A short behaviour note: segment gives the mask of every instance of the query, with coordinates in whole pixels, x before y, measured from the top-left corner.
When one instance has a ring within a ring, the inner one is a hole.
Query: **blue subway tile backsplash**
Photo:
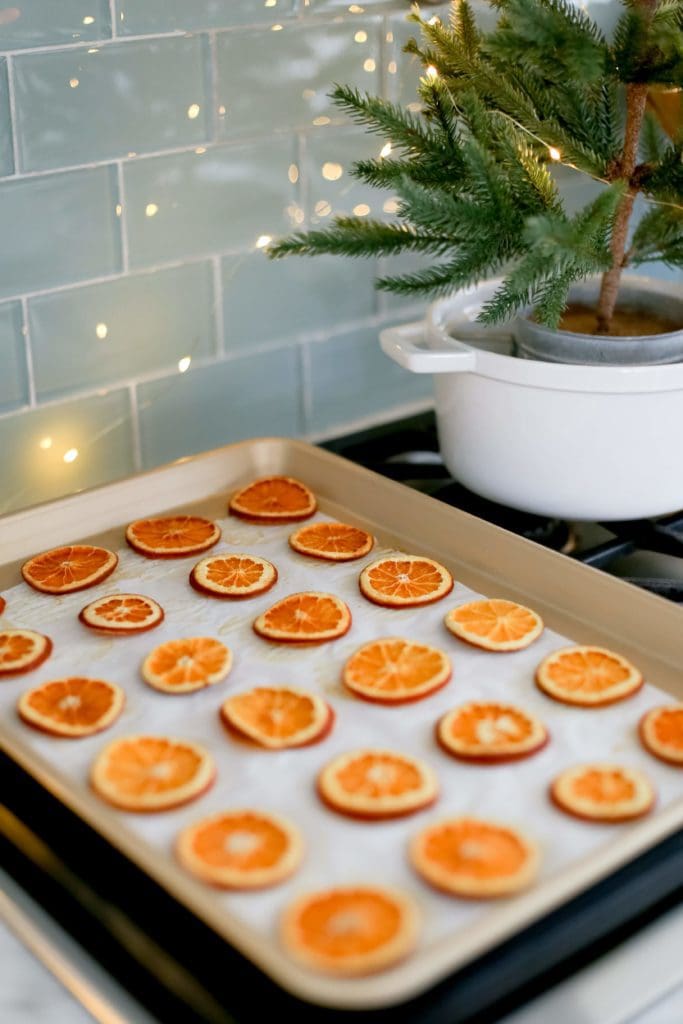
[[[206,38],[191,36],[65,50],[18,56],[15,60],[16,129],[23,170],[31,171],[91,162],[206,142],[211,113],[206,70]]]
[[[380,353],[376,335],[390,316],[418,317],[421,306],[385,298],[374,290],[377,262],[337,258],[269,261],[263,252],[271,240],[291,231],[329,224],[337,212],[390,219],[396,201],[351,179],[353,161],[380,153],[385,142],[352,124],[327,96],[336,81],[409,101],[417,76],[400,50],[408,4],[395,0],[125,0],[24,0],[0,9],[0,338],[4,370],[0,384],[0,444],[4,445],[3,512],[244,437],[267,434],[316,436],[423,401],[429,384],[400,371]]]

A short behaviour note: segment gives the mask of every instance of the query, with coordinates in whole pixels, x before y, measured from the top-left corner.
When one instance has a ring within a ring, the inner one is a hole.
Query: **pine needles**
[[[330,228],[295,234],[270,246],[269,256],[333,254],[355,257],[384,256],[410,251],[431,255],[438,261],[429,269],[380,279],[377,286],[401,294],[443,294],[497,273],[505,274],[503,284],[481,312],[483,322],[498,323],[530,304],[543,324],[558,325],[571,283],[615,268],[615,259],[635,264],[655,258],[683,267],[683,140],[668,141],[652,118],[645,118],[640,141],[640,165],[624,171],[625,133],[623,110],[631,89],[640,89],[643,82],[683,87],[683,0],[661,0],[654,11],[639,0],[629,0],[611,43],[587,15],[568,0],[491,0],[500,13],[493,32],[478,29],[469,0],[453,3],[448,24],[411,14],[422,35],[405,46],[431,70],[420,81],[420,114],[346,86],[336,85],[331,96],[352,120],[391,143],[392,156],[356,162],[351,174],[374,187],[391,189],[398,198],[397,223],[338,216]],[[554,158],[606,183],[598,196],[572,217],[566,213],[552,171]],[[643,218],[626,253],[615,256],[613,233],[619,210],[639,191],[660,204]]]

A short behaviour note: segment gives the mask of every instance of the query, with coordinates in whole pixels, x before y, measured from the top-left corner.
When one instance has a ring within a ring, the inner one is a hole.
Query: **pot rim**
[[[455,321],[474,320],[479,307],[490,297],[502,282],[502,278],[495,278],[459,291],[451,296],[432,303],[427,310],[426,325],[430,349],[466,351],[474,354],[476,365],[472,372],[482,377],[527,387],[566,391],[588,391],[603,394],[676,391],[683,390],[683,363],[626,365],[563,364],[524,359],[485,350],[459,340],[447,328]],[[680,298],[680,286],[674,283],[638,275],[626,275],[626,280],[639,287],[663,296]]]

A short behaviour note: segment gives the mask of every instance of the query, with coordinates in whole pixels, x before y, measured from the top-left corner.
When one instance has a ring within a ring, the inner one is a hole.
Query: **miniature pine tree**
[[[350,173],[370,185],[391,189],[399,199],[396,222],[338,216],[330,228],[299,233],[273,244],[270,256],[332,254],[381,257],[411,250],[437,258],[434,266],[379,280],[378,287],[398,293],[444,294],[499,273],[504,281],[479,315],[482,322],[496,324],[531,303],[538,320],[553,327],[559,324],[572,283],[597,274],[603,275],[596,313],[599,333],[609,333],[623,268],[654,260],[683,268],[683,132],[668,140],[646,106],[650,88],[680,89],[683,84],[683,0],[624,0],[624,11],[610,40],[572,0],[488,0],[500,12],[493,31],[478,29],[469,0],[455,0],[448,25],[435,18],[425,21],[416,8],[409,17],[421,27],[421,41],[410,40],[405,49],[419,58],[426,70],[419,87],[422,108],[418,114],[345,86],[335,86],[331,96],[357,122],[391,142],[392,156],[356,162]],[[578,213],[568,215],[551,168],[557,161],[601,183],[599,191]],[[629,230],[637,194],[645,198],[648,207],[634,231]]]

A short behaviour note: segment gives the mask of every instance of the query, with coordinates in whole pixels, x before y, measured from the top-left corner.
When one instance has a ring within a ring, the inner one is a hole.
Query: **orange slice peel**
[[[263,638],[275,642],[295,644],[307,644],[327,642],[342,637],[351,627],[351,612],[344,602],[332,594],[311,591],[293,594],[282,599],[259,616],[253,623],[253,630]]]
[[[277,525],[299,521],[308,518],[314,514],[317,508],[317,502],[314,495],[306,485],[292,477],[284,476],[270,476],[255,480],[234,494],[229,503],[228,510],[234,515],[252,522]]]
[[[443,820],[429,826],[414,837],[410,845],[409,856],[413,867],[421,877],[436,889],[458,897],[477,899],[510,896],[529,886],[536,876],[540,859],[537,845],[518,829],[498,823],[467,816]]]
[[[362,570],[359,579],[360,592],[370,601],[381,606],[396,608],[407,608],[433,603],[445,597],[453,588],[454,584],[452,576],[444,566],[434,560],[420,556],[402,554],[383,557],[371,563]]]
[[[220,539],[221,531],[217,524],[202,517],[189,515],[178,515],[137,520],[129,524],[126,530],[126,541],[137,553],[150,558],[179,558],[197,554],[210,548]]]
[[[302,690],[285,687],[259,687],[230,697],[223,704],[220,711],[222,721],[230,731],[258,746],[273,750],[301,747],[319,742],[331,731],[334,720],[334,711],[322,698]]]
[[[540,720],[533,715],[513,705],[496,702],[469,702],[450,711],[439,720],[436,729],[437,740],[445,752],[458,759],[483,764],[497,764],[527,757],[541,750],[548,742],[549,734]]]
[[[177,856],[183,866],[201,880],[221,888],[241,890],[263,889],[278,884],[293,874],[299,866],[303,857],[304,845],[298,829],[284,818],[248,808],[221,812],[189,826],[180,833],[176,846]]]
[[[576,646],[559,649],[543,660],[536,671],[536,684],[545,694],[562,703],[586,707],[600,707],[628,698],[640,689],[644,681],[640,671],[621,655],[605,648],[594,646]]]
[[[191,586],[200,593],[219,598],[244,599],[260,595],[267,591],[277,582],[278,572],[274,565],[258,556],[241,553],[225,553],[204,558],[193,567],[189,577]]]
[[[527,647],[543,633],[544,625],[539,615],[531,609],[511,601],[500,599],[483,599],[464,604],[451,609],[445,617],[444,622],[449,631],[468,644],[490,651],[501,652],[517,651]]]
[[[435,773],[424,762],[412,757],[385,750],[369,749],[355,751],[337,756],[319,774],[317,786],[320,797],[329,808],[346,816],[371,821],[403,817],[417,812],[434,803],[438,794],[438,784]]]
[[[102,680],[80,677],[68,677],[47,682],[23,694],[18,701],[17,712],[24,722],[40,731],[66,738],[80,738],[105,730],[119,717],[125,702],[125,693],[120,687]]]
[[[208,752],[198,744],[185,740],[162,736],[136,735],[118,738],[107,745],[96,758],[91,771],[91,784],[100,797],[120,809],[137,812],[152,812],[170,809],[194,800],[208,789],[215,779],[215,769],[213,760]]]
[[[444,652],[427,644],[414,642],[398,637],[388,637],[372,641],[362,646],[349,658],[344,667],[342,679],[346,688],[360,698],[370,702],[388,705],[400,705],[420,700],[439,690],[449,682],[452,672],[449,659]]]
[[[390,967],[407,957],[416,945],[419,926],[419,915],[413,900],[406,895],[383,887],[358,885],[339,887],[304,895],[286,908],[281,920],[281,937],[284,947],[295,960],[307,967],[329,974],[347,976],[360,976],[375,973]]]
[[[291,548],[302,555],[326,561],[343,562],[355,560],[368,554],[374,545],[374,538],[367,532],[351,525],[338,522],[321,522],[307,525],[299,529],[289,537],[289,544]]]
[[[38,667],[45,662],[52,652],[53,646],[51,639],[44,635],[31,630],[21,629],[10,629],[0,631],[0,677],[19,675],[30,671]]]
[[[83,625],[100,633],[111,635],[119,635],[134,634],[152,629],[164,620],[164,609],[155,601],[145,596],[137,594],[114,594],[102,597],[84,607],[79,614],[79,619]]]
[[[561,810],[575,817],[591,821],[616,824],[644,816],[652,809],[656,799],[655,792],[645,774],[633,768],[609,763],[593,763],[570,768],[561,773],[552,783],[550,789],[551,800]]]
[[[25,582],[40,592],[56,595],[69,593],[89,588],[101,582],[113,573],[118,563],[118,556],[109,550],[91,545],[80,544],[60,547],[42,553],[28,560],[22,567],[21,572]]]
[[[209,637],[191,637],[166,641],[150,652],[143,662],[141,672],[146,683],[154,689],[171,694],[182,694],[197,691],[222,681],[230,671],[233,659],[231,650],[219,640]]]
[[[661,760],[669,764],[683,767],[683,703],[654,708],[647,712],[641,719],[639,726],[639,733],[641,741],[646,750]]]

